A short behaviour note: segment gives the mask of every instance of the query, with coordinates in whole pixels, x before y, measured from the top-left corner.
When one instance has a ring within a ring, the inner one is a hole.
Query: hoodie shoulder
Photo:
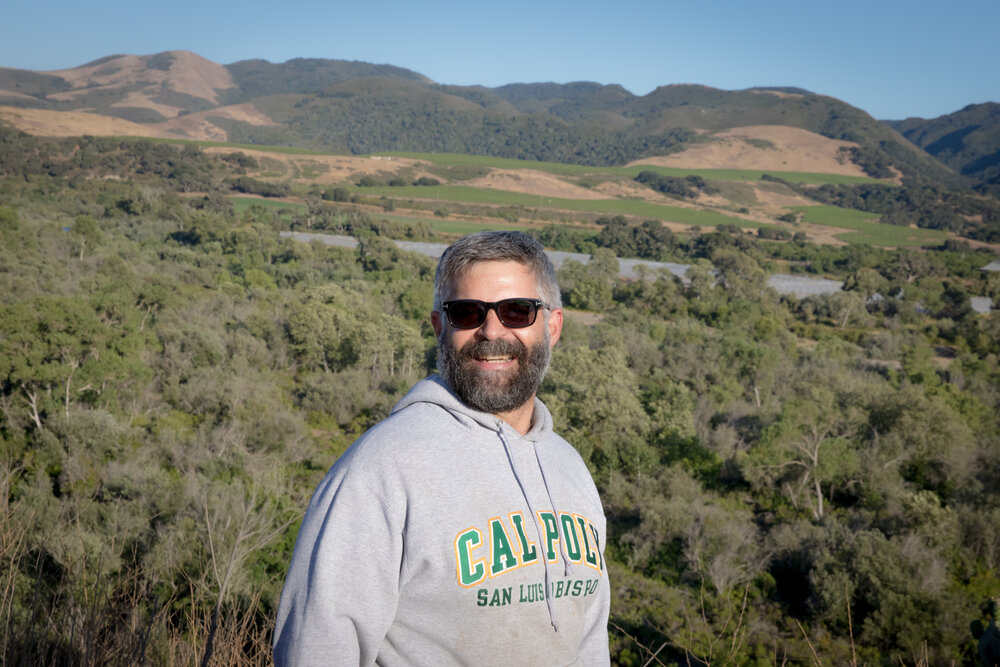
[[[480,414],[470,410],[457,399],[437,376],[432,376],[417,383],[392,409],[389,416],[373,426],[355,441],[335,465],[348,468],[370,470],[390,468],[404,468],[409,465],[422,464],[441,455],[441,451],[462,442],[467,446],[482,438],[482,423],[474,417]]]

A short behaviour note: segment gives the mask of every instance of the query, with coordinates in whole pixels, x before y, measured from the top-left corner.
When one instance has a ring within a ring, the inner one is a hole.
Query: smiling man
[[[551,414],[535,396],[562,330],[561,300],[553,268],[539,243],[527,235],[511,232],[484,232],[463,237],[444,251],[437,270],[431,322],[438,339],[438,374],[421,381],[396,405],[388,418],[364,434],[334,465],[315,492],[303,520],[278,609],[274,645],[277,665],[608,664],[609,589],[604,559],[605,519],[593,480],[578,453],[552,430]]]

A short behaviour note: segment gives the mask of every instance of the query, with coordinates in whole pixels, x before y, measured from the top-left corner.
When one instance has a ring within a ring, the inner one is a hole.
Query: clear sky
[[[401,66],[445,84],[500,86],[508,83],[592,81],[618,84],[641,96],[662,85],[690,82],[730,90],[759,86],[794,86],[841,99],[881,119],[930,118],[956,111],[971,103],[1000,102],[1000,0],[841,0],[833,3],[816,0],[619,0],[507,0],[503,2],[412,0],[269,0],[175,0],[160,3],[124,0],[9,0],[1,13],[0,67],[45,71],[73,67],[112,54],[146,55],[183,48],[223,65],[257,57],[277,63],[298,57],[332,58]]]

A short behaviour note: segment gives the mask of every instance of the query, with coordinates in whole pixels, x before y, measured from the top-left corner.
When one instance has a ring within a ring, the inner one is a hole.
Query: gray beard
[[[532,400],[546,373],[551,356],[549,333],[546,329],[544,338],[530,349],[518,340],[499,339],[490,341],[482,340],[470,342],[460,349],[455,348],[446,334],[440,336],[438,342],[438,370],[449,386],[467,406],[479,411],[491,414],[509,413]],[[475,366],[474,358],[493,355],[509,355],[518,360],[516,369],[508,371],[484,371]]]

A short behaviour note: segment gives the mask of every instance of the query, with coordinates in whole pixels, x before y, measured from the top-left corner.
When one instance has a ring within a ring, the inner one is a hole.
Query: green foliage
[[[565,261],[559,271],[560,284],[563,291],[564,305],[573,308],[598,311],[607,309],[612,305],[618,265],[617,259],[611,251],[599,247],[586,265],[573,259]]]
[[[179,197],[178,173],[209,178],[213,188],[241,175],[244,160],[207,157],[198,150],[115,140],[44,141],[7,132],[0,189],[0,513],[0,621],[4,650],[30,663],[193,663],[206,655],[212,624],[215,662],[267,662],[270,623],[307,496],[336,457],[433,366],[435,340],[427,322],[435,262],[390,244],[388,238],[432,238],[431,227],[375,218],[324,203],[318,191],[306,205],[233,204],[216,189],[201,197]],[[567,306],[566,324],[540,395],[593,472],[609,517],[606,554],[614,591],[610,633],[614,663],[771,664],[782,662],[900,664],[922,653],[934,664],[972,663],[970,627],[987,599],[998,594],[1000,500],[999,316],[970,313],[969,296],[1000,294],[995,280],[981,273],[987,256],[955,242],[916,252],[767,240],[725,221],[709,233],[681,237],[643,215],[644,223],[604,216],[597,229],[554,225],[535,231],[548,245],[591,254],[589,264],[566,262],[558,274]],[[775,258],[804,271],[844,277],[845,292],[821,297],[781,298],[764,288]],[[630,282],[617,279],[617,255],[680,259],[692,264],[685,281],[651,271]],[[282,228],[347,232],[360,238],[357,250],[282,239]],[[79,177],[119,169],[122,181]]]
[[[700,189],[704,188],[704,180],[697,177],[698,181],[693,181],[688,178],[677,178],[661,175],[652,171],[643,171],[636,176],[635,180],[653,189],[669,196],[681,199],[697,199]],[[701,188],[697,187],[696,182],[700,182]]]
[[[603,228],[594,241],[600,247],[611,249],[617,256],[661,260],[670,256],[677,245],[673,233],[658,220],[648,220],[638,225],[630,225],[622,215],[611,218],[602,217],[595,222]]]
[[[1000,172],[1000,163],[997,158],[997,152],[1000,147],[1000,104],[992,102],[983,104],[972,104],[954,113],[930,120],[915,118],[889,123],[905,137],[963,175],[995,185]]]
[[[255,194],[267,197],[287,197],[291,192],[291,186],[285,183],[278,184],[259,180],[244,176],[239,176],[229,181],[230,187],[236,191],[247,194]]]

